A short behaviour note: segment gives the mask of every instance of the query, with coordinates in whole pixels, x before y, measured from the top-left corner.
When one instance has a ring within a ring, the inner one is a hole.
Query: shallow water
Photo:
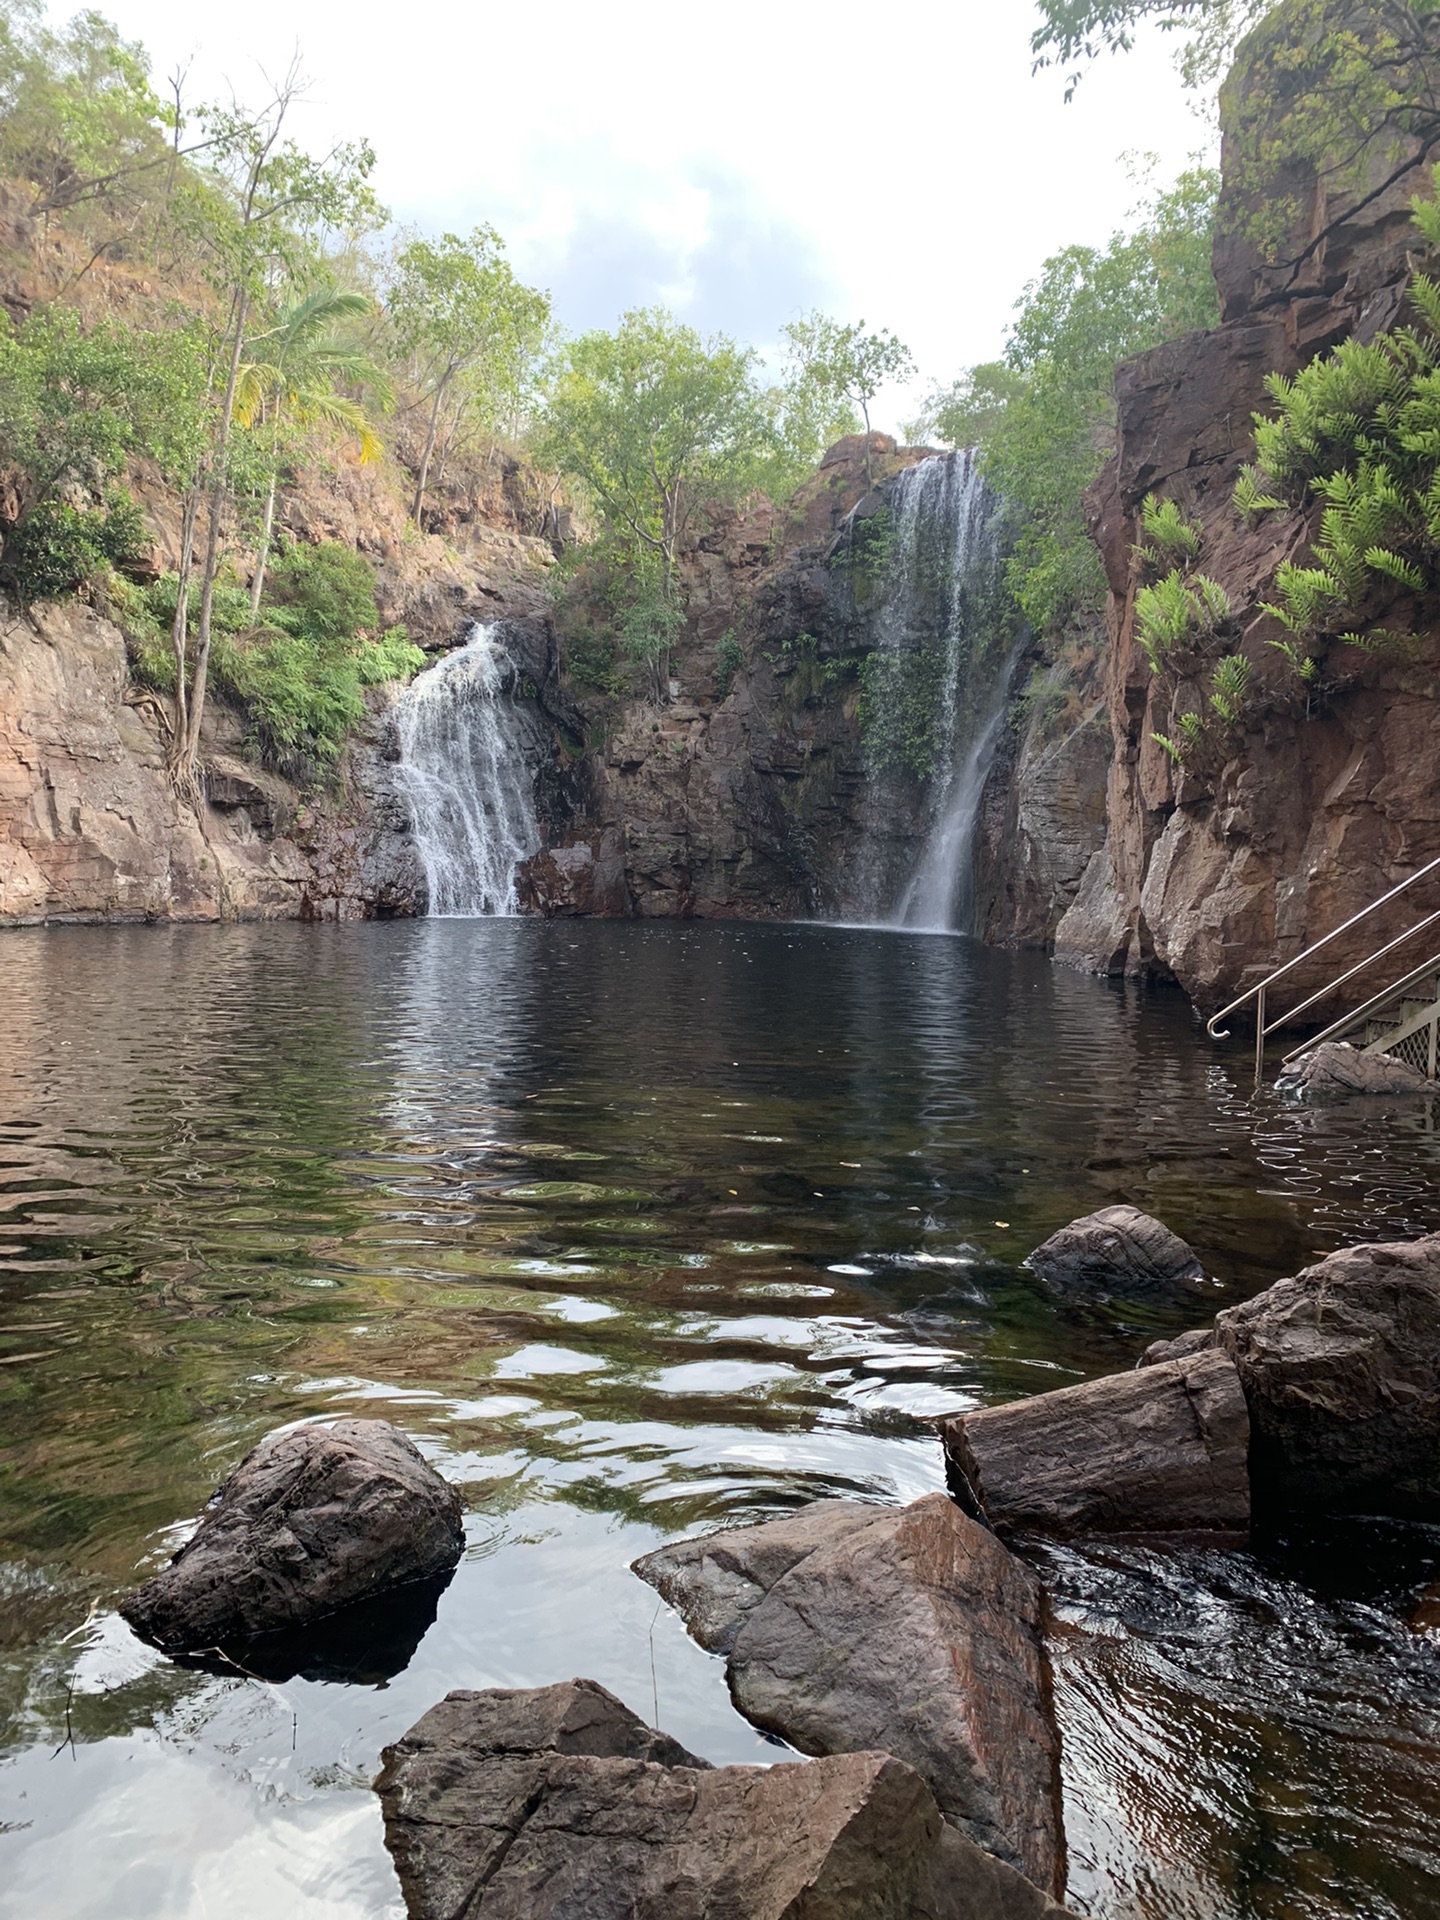
[[[46,1917],[358,1920],[401,1912],[368,1785],[380,1750],[450,1686],[538,1684],[587,1673],[715,1761],[779,1757],[730,1708],[720,1665],[698,1650],[627,1564],[662,1539],[833,1493],[906,1500],[943,1482],[926,1416],[1127,1366],[1150,1337],[1194,1322],[1337,1244],[1440,1228],[1440,1144],[1428,1101],[1303,1110],[1249,1097],[1244,1049],[1217,1054],[1178,995],[1145,993],[944,938],[833,929],[494,922],[18,933],[0,941],[0,1657],[7,1731],[0,1755],[0,1913]],[[1413,1920],[1440,1913],[1440,1645],[1404,1625],[1438,1553],[1435,1531],[1363,1527],[1245,1554],[1204,1547],[1035,1548],[1056,1588],[1055,1658],[1075,1907],[1114,1920]],[[137,1644],[110,1609],[116,1594],[171,1550],[215,1483],[257,1437],[283,1422],[339,1412],[396,1418],[466,1494],[470,1549],[408,1666],[370,1645],[351,1679],[223,1677],[176,1668]],[[1018,1264],[1028,1247],[1075,1213],[1122,1199],[1156,1210],[1201,1251],[1211,1284],[1145,1314],[1105,1314],[1052,1302]]]

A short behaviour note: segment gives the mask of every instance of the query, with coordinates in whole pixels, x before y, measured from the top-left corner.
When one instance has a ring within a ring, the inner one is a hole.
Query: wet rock
[[[1440,1519],[1440,1234],[1410,1242],[1349,1247],[1216,1317],[1217,1340],[1239,1370],[1252,1422],[1251,1472],[1256,1504],[1273,1513],[1381,1514],[1399,1518]]]
[[[1039,1886],[1057,1890],[1063,1883],[1058,1756],[1040,1628],[1041,1590],[1033,1575],[990,1533],[937,1493],[898,1510],[827,1501],[784,1520],[666,1547],[636,1563],[636,1571],[673,1598],[704,1645],[729,1649],[729,1681],[736,1704],[751,1721],[812,1755],[881,1747],[918,1769],[947,1817],[984,1848],[1018,1867]]]
[[[1171,1338],[1158,1340],[1148,1345],[1137,1364],[1141,1368],[1173,1361],[1187,1360],[1200,1353],[1214,1349],[1217,1344],[1217,1335],[1213,1326],[1189,1330]]]
[[[940,1426],[958,1496],[1000,1529],[1073,1533],[1248,1528],[1250,1512],[1247,1460],[1250,1423],[1238,1373],[1225,1354],[1202,1352],[946,1420]]]
[[[1387,1094],[1410,1094],[1436,1091],[1433,1083],[1405,1061],[1392,1055],[1365,1051],[1345,1042],[1325,1042],[1301,1056],[1277,1079],[1277,1091],[1312,1100],[1354,1093]]]
[[[327,1426],[310,1425],[266,1436],[217,1492],[194,1535],[158,1576],[123,1602],[120,1611],[141,1636],[173,1654],[195,1654],[263,1634],[296,1628],[408,1583],[440,1580],[451,1572],[464,1546],[459,1497],[400,1431],[382,1420],[345,1420]]]
[[[1031,1252],[1026,1263],[1051,1287],[1063,1292],[1103,1299],[1113,1297],[1139,1299],[1203,1280],[1203,1269],[1193,1250],[1160,1221],[1129,1205],[1116,1205],[1072,1221]]]
[[[1423,1592],[1410,1615],[1408,1623],[1412,1631],[1440,1637],[1440,1583],[1436,1583]]]
[[[1063,1913],[1030,1883],[947,1828],[925,1783],[901,1762],[882,1752],[847,1753],[804,1765],[712,1768],[642,1722],[595,1682],[578,1680],[544,1689],[451,1694],[385,1753],[378,1785],[390,1847],[412,1920],[663,1920],[1034,1920]]]

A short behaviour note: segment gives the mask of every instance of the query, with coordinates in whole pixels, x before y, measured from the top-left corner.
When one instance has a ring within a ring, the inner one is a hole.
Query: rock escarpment
[[[1253,458],[1252,413],[1266,408],[1265,375],[1294,371],[1349,335],[1366,341],[1401,318],[1415,235],[1409,201],[1430,192],[1430,154],[1413,138],[1375,144],[1343,185],[1311,168],[1293,169],[1265,206],[1238,161],[1285,109],[1283,74],[1277,88],[1277,47],[1304,37],[1292,5],[1280,7],[1247,41],[1222,96],[1225,174],[1214,254],[1224,322],[1216,331],[1185,336],[1123,365],[1117,375],[1117,454],[1091,495],[1092,522],[1111,588],[1107,698],[1113,750],[1108,782],[1106,843],[1091,860],[1055,938],[1058,955],[1097,969],[1172,975],[1201,1006],[1217,1007],[1253,975],[1290,958],[1440,851],[1440,814],[1432,771],[1440,757],[1440,630],[1420,608],[1421,643],[1407,652],[1365,653],[1339,647],[1324,698],[1312,700],[1273,646],[1285,631],[1260,609],[1279,561],[1303,553],[1314,515],[1276,514],[1249,526],[1231,501],[1240,465]],[[1135,632],[1140,504],[1151,491],[1180,505],[1203,528],[1201,567],[1224,588],[1239,617],[1239,635],[1225,643],[1251,663],[1252,683],[1243,718],[1207,756],[1178,768],[1154,735],[1176,733],[1175,713],[1203,703],[1208,663],[1178,684],[1153,676]],[[1327,953],[1332,975],[1397,929],[1400,922],[1372,926]],[[1376,12],[1337,0],[1328,11],[1363,34],[1375,28]],[[1255,237],[1278,208],[1286,226],[1262,250]],[[1324,979],[1296,976],[1293,1003]]]

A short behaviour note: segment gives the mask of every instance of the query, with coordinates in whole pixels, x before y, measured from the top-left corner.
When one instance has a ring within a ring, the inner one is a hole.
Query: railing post
[[[1434,1083],[1437,1076],[1437,1040],[1440,1040],[1440,975],[1437,975],[1435,987],[1436,1004],[1429,1027],[1428,1048],[1427,1078]]]
[[[1263,1080],[1266,990],[1263,983],[1258,992],[1256,1012],[1255,1069],[1255,1086],[1259,1089]]]

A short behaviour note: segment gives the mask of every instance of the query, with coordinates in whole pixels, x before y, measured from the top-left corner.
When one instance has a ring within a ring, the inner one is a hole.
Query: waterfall
[[[427,877],[430,916],[514,915],[519,909],[514,877],[519,863],[540,849],[540,836],[534,808],[534,776],[523,749],[517,710],[509,694],[517,674],[496,626],[476,624],[464,646],[418,675],[398,702],[399,785],[411,809],[413,838]]]
[[[905,842],[907,872],[897,881],[893,868],[882,884],[879,917],[884,924],[930,930],[974,930],[974,843],[981,799],[1002,735],[1008,685],[1016,658],[1002,620],[1002,535],[1000,502],[986,485],[970,451],[930,457],[899,475],[890,492],[891,527],[889,553],[875,617],[875,698],[892,701],[927,750],[929,774],[924,812],[918,823],[919,853],[913,835]],[[881,780],[876,812],[889,812]]]

